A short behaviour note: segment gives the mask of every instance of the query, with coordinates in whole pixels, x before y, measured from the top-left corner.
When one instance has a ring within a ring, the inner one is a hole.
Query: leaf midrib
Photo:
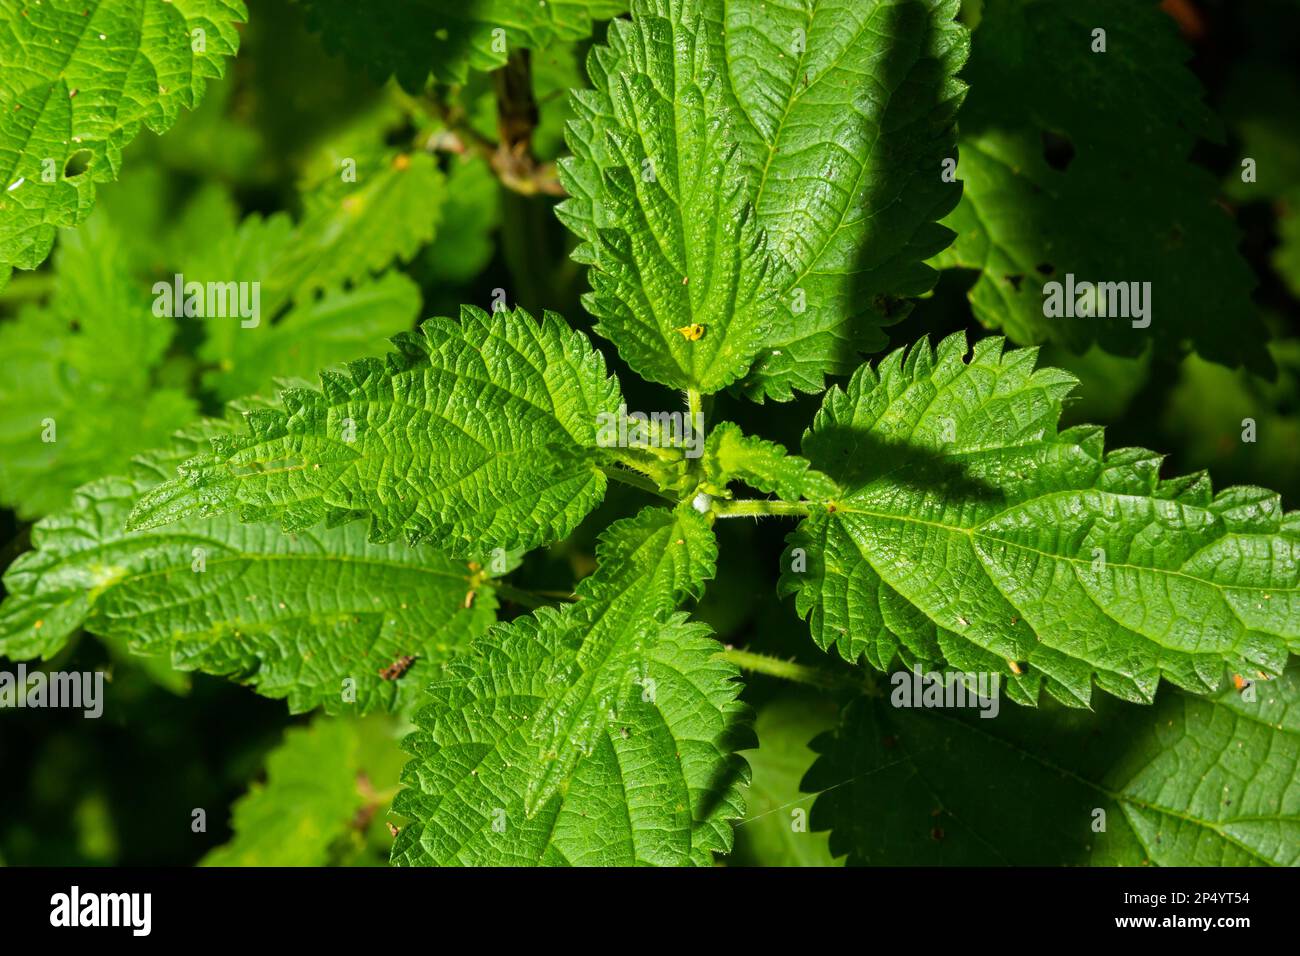
[[[1076,565],[1089,565],[1088,560],[1041,550],[1012,540],[981,532],[981,528],[1004,515],[1006,511],[1000,512],[970,528],[903,515],[881,512],[836,502],[836,513],[848,513],[881,520],[932,527],[950,533],[959,533],[972,540],[992,541],[1043,557]],[[1177,570],[1148,565],[1136,565],[1106,560],[1106,567],[1125,569],[1178,577],[1214,588],[1220,592],[1230,591],[1254,591],[1274,593],[1300,592],[1300,587],[1273,587],[1242,585],[1226,585]],[[1017,503],[1014,507],[1019,508],[1068,492],[1056,491]],[[1146,497],[1135,495],[1124,495],[1092,489],[1081,489],[1146,502]]]

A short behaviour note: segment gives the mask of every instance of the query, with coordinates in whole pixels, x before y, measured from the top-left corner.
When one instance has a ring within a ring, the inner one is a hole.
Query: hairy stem
[[[693,425],[702,419],[703,413],[703,398],[699,390],[692,388],[686,391],[688,411]]]
[[[718,518],[775,516],[807,516],[815,506],[813,502],[791,502],[763,499],[743,499],[733,501],[715,500],[712,505],[712,511]]]
[[[875,683],[866,675],[843,675],[818,668],[762,654],[729,647],[714,656],[730,661],[746,671],[762,674],[797,683],[829,690],[844,689],[871,690]]]

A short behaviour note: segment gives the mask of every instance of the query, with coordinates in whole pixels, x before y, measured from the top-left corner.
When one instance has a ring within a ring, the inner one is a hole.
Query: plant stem
[[[551,164],[539,164],[533,152],[532,139],[539,122],[539,110],[534,97],[530,55],[528,49],[518,49],[510,52],[506,66],[493,73],[497,102],[499,145],[491,163],[502,182],[513,191],[527,196],[542,193],[558,196],[566,195]]]
[[[798,683],[830,690],[845,688],[861,691],[871,689],[875,684],[863,674],[861,682],[848,675],[837,674],[814,667],[766,655],[734,648],[728,648],[714,656],[730,661],[746,671],[763,674]]]
[[[409,113],[424,113],[445,126],[425,139],[416,147],[428,152],[448,152],[459,155],[471,150],[486,161],[505,189],[524,196],[544,195],[565,196],[553,163],[540,163],[532,157],[530,147],[531,138],[521,146],[517,144],[513,149],[506,144],[493,142],[468,123],[463,110],[411,95],[397,88],[392,96]]]
[[[744,499],[735,501],[715,500],[712,505],[712,511],[718,518],[775,516],[805,516],[811,513],[814,506],[812,502],[791,502],[763,499]]]
[[[686,392],[688,410],[693,428],[695,423],[701,421],[703,413],[703,399],[701,394],[698,389],[690,388]]]

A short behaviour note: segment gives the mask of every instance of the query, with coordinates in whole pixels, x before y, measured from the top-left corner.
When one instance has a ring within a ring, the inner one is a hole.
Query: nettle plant
[[[894,834],[923,833],[902,859],[962,861],[995,843],[1005,858],[1123,863],[1296,863],[1300,687],[1287,655],[1300,648],[1300,517],[1254,486],[1214,491],[1205,474],[1160,478],[1160,455],[1136,448],[1106,450],[1102,429],[1059,427],[1075,378],[1036,364],[1036,350],[955,334],[862,362],[937,279],[932,265],[994,263],[971,293],[978,315],[1034,340],[1047,320],[1034,235],[1004,237],[1006,210],[982,216],[998,161],[1040,174],[1033,83],[1007,94],[1006,125],[996,129],[979,78],[1006,83],[992,44],[969,63],[958,0],[776,4],[759,0],[636,0],[586,58],[590,86],[572,93],[569,152],[557,165],[565,196],[555,211],[578,238],[595,330],[632,371],[682,394],[681,407],[636,416],[599,349],[558,314],[469,307],[396,336],[386,358],[360,358],[218,418],[198,419],[129,472],[83,485],[72,503],[36,525],[32,550],[7,575],[0,650],[13,659],[54,656],[79,628],[168,656],[177,668],[235,676],[296,711],[414,713],[393,807],[395,864],[712,864],[744,817],[751,717],[741,700],[741,668],[821,682],[851,698],[838,727],[818,738],[805,789],[821,793],[811,819],[852,862],[899,861]],[[337,44],[413,85],[504,65],[509,46],[573,37],[620,4],[488,2],[432,41],[362,6],[314,0],[306,6]],[[780,594],[791,596],[815,644],[850,664],[824,671],[723,647],[688,611],[725,560],[715,524],[739,516],[791,521]],[[500,624],[494,619],[523,554],[564,539],[601,503],[610,481],[662,499],[610,524],[572,595]],[[991,676],[1010,702],[993,720],[957,715],[941,726],[891,704],[889,681],[871,675],[898,669]],[[48,253],[55,225],[86,212],[93,187],[11,189],[1,247],[10,262],[29,269]],[[713,418],[717,393],[783,403],[800,393],[824,393],[798,453]],[[236,811],[236,830],[276,817],[264,800],[291,777],[308,788],[328,754],[357,746],[338,726],[293,732],[269,786]],[[1081,57],[1093,55],[1091,19],[1076,22],[1051,4],[988,0],[984,17],[1023,18],[1018,63],[1036,54],[1034,31],[1075,31]],[[1178,335],[1159,313],[1149,329],[1082,319],[1066,336]],[[43,130],[59,121],[50,107],[12,111],[4,100],[5,137]],[[962,203],[956,123],[971,84],[971,179]],[[1080,721],[1092,706],[1106,713],[1107,697],[1152,706],[1120,727]],[[285,290],[323,274],[322,259],[286,253]],[[171,94],[121,101],[142,107],[131,123],[168,117]],[[121,129],[99,128],[95,153],[112,163]],[[198,1],[181,7],[229,21],[237,5]],[[546,21],[498,29],[507,7]],[[1130,748],[1112,765],[1103,742],[1122,737]],[[59,87],[49,94],[65,113],[83,106]],[[1169,25],[1154,24],[1157,54],[1168,54]],[[338,816],[354,810],[355,794],[338,795]]]

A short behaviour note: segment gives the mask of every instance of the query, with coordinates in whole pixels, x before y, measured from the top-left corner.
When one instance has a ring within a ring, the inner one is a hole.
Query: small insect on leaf
[[[418,657],[411,654],[397,658],[392,664],[378,670],[378,674],[384,680],[389,681],[396,680],[402,676],[411,666]]]
[[[682,335],[688,341],[697,341],[703,337],[705,330],[705,326],[696,323],[676,328],[675,331]]]

